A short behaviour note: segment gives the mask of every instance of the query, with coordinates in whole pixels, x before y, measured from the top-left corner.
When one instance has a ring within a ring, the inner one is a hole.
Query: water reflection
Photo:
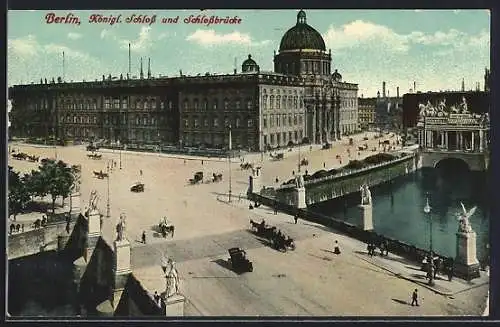
[[[428,193],[433,223],[433,246],[436,252],[447,256],[456,257],[456,234],[458,227],[458,215],[462,210],[460,202],[464,204],[468,210],[477,205],[477,210],[470,220],[473,229],[477,234],[477,245],[478,259],[485,257],[489,236],[489,218],[488,189],[486,173],[470,172],[462,167],[445,165],[437,169],[424,168],[410,175],[398,178],[388,183],[372,188],[374,229],[377,233],[401,240],[424,249],[429,248],[429,218],[423,211],[426,201],[426,197]],[[311,210],[356,224],[360,222],[359,214],[357,206],[360,200],[360,196],[358,192],[342,199],[338,199],[314,205]]]

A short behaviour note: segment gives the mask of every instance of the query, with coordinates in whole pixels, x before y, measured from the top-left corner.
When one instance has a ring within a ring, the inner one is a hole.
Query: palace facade
[[[179,77],[152,77],[150,67],[145,78],[141,61],[140,78],[103,76],[101,81],[67,83],[60,78],[53,80],[41,79],[39,84],[19,85],[8,88],[12,107],[10,114],[10,136],[38,138],[54,137],[65,140],[90,140],[103,139],[111,143],[151,145],[226,149],[229,143],[229,126],[231,130],[233,148],[256,151],[305,142],[320,143],[338,140],[343,135],[358,131],[358,115],[357,84],[343,82],[341,74],[336,70],[331,74],[331,51],[327,53],[324,41],[320,34],[307,24],[305,11],[299,11],[296,25],[287,31],[281,41],[279,51],[274,57],[274,72],[263,72],[251,56],[243,62],[240,73],[221,75],[186,76],[181,73]]]

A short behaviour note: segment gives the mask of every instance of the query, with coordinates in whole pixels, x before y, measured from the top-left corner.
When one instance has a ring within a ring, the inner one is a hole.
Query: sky
[[[79,18],[80,24],[47,24],[46,16],[50,11],[8,11],[8,85],[38,83],[41,78],[53,79],[63,75],[62,53],[65,53],[65,81],[101,80],[103,75],[119,76],[128,72],[128,44],[131,43],[131,63],[132,75],[139,75],[140,57],[144,58],[144,71],[147,72],[147,62],[150,57],[152,75],[179,76],[179,70],[188,75],[211,73],[232,73],[236,62],[239,72],[243,61],[251,54],[264,71],[273,71],[273,52],[278,50],[281,38],[285,32],[296,24],[297,10],[254,10],[100,11],[54,11],[55,16],[65,16],[70,13]],[[464,78],[466,89],[475,89],[476,81],[484,88],[484,69],[490,66],[490,12],[485,10],[306,10],[307,22],[321,34],[332,53],[332,67],[342,73],[344,81],[359,84],[358,96],[373,97],[382,89],[382,81],[386,81],[389,96],[396,95],[396,87],[399,86],[401,95],[412,89],[414,80],[418,91],[459,90]],[[241,18],[240,24],[203,25],[183,23],[189,15],[199,15]],[[121,23],[90,23],[89,19],[93,14],[121,16]],[[156,16],[154,24],[128,23],[124,19],[134,14]],[[178,17],[178,23],[161,23],[163,17]]]

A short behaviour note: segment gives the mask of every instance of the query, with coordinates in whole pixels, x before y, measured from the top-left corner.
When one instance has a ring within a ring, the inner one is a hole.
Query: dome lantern
[[[307,24],[306,15],[306,13],[302,10],[300,10],[297,15],[297,24]]]

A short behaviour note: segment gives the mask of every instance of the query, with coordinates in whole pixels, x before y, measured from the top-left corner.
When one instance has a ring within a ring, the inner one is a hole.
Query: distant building
[[[375,119],[375,115],[377,104],[377,98],[374,97],[370,98],[358,98],[358,122],[360,130],[368,130],[374,128]]]
[[[102,77],[102,81],[66,83],[60,76],[55,80],[40,80],[40,84],[18,85],[9,88],[9,98],[12,102],[10,136],[37,138],[48,138],[53,137],[64,140],[87,140],[103,139],[110,143],[126,144],[130,148],[136,148],[156,146],[170,146],[225,149],[229,144],[229,126],[231,126],[233,148],[256,151],[306,142],[321,143],[338,140],[342,136],[358,131],[358,115],[357,84],[344,82],[338,70],[331,72],[331,51],[327,52],[322,36],[307,23],[305,11],[298,12],[296,24],[285,33],[281,41],[278,54],[274,55],[274,72],[263,72],[250,54],[242,64],[240,73],[213,75],[209,73],[187,76],[180,71],[179,77],[152,77],[149,62],[147,75],[143,72],[142,61],[138,79],[127,75]]]

